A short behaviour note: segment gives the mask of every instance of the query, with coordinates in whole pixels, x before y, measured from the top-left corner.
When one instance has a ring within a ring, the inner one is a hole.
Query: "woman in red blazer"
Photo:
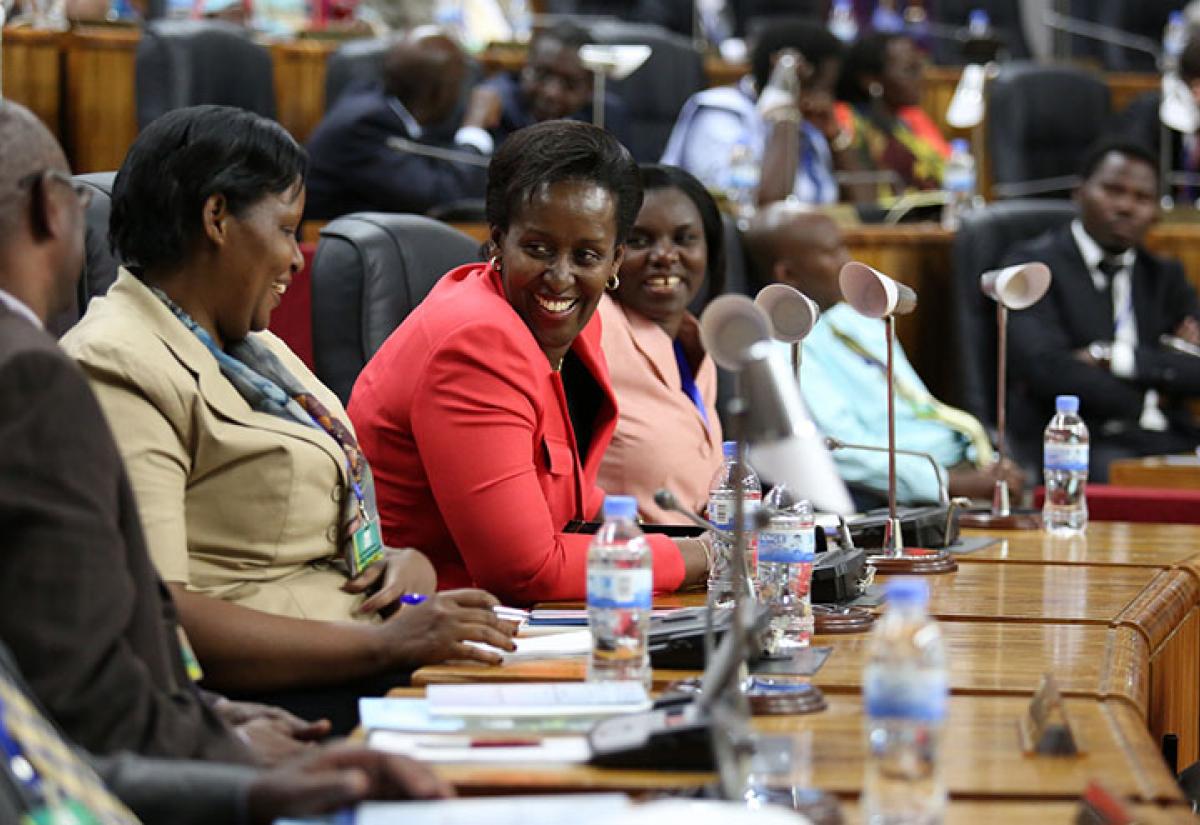
[[[391,546],[419,546],[434,562],[440,589],[474,583],[513,605],[585,596],[588,536],[563,532],[569,521],[596,518],[605,494],[594,483],[618,415],[600,343],[599,317],[592,317],[605,288],[615,289],[626,237],[643,200],[637,168],[627,150],[603,130],[575,121],[548,121],[519,131],[503,144],[489,166],[487,200],[492,260],[451,270],[382,346],[354,385],[349,411],[374,472],[385,539]],[[706,580],[708,551],[703,541],[652,536],[655,589],[664,592]]]

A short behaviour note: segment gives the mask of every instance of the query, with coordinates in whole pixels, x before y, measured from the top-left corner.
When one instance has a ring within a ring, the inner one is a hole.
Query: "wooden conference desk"
[[[1085,776],[1099,778],[1144,801],[1175,798],[1156,746],[1164,732],[1180,736],[1180,765],[1200,758],[1199,636],[1196,615],[1200,600],[1200,527],[1112,524],[1091,524],[1086,539],[1065,541],[1036,533],[1004,533],[1002,542],[959,558],[961,568],[954,574],[932,578],[931,610],[942,621],[949,652],[952,703],[948,760],[955,799],[1071,798],[1082,789]],[[815,644],[833,646],[833,654],[812,680],[826,692],[831,710],[812,716],[757,720],[760,727],[811,738],[814,785],[849,797],[857,792],[862,760],[858,693],[868,637],[860,635],[817,637]],[[1089,750],[1083,758],[1063,761],[1021,756],[1012,740],[1012,725],[1044,671],[1054,671]],[[455,770],[453,779],[474,790],[513,785],[523,788],[686,786],[687,775],[614,772],[572,767],[543,771]],[[506,666],[446,665],[419,669],[414,684],[486,680],[580,679],[583,675],[582,659]],[[661,598],[663,604],[697,603],[695,593]],[[689,673],[656,672],[658,686]]]
[[[1200,456],[1194,455],[1162,456],[1115,460],[1110,467],[1110,484],[1120,486],[1200,490]]]

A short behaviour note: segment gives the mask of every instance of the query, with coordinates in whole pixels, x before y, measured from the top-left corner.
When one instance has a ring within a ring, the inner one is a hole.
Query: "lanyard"
[[[690,365],[683,347],[680,341],[676,340],[673,345],[676,361],[680,376],[683,391],[690,399],[697,408],[706,427],[710,426],[703,398],[695,382]]]
[[[34,765],[26,758],[24,750],[12,735],[7,724],[6,705],[4,699],[0,696],[0,748],[8,768],[8,772],[17,785],[19,790],[26,799],[27,806],[32,810],[44,806],[46,796],[43,784]]]

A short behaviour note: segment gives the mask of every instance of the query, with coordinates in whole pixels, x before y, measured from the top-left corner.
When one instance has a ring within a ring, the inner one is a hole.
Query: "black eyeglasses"
[[[18,181],[18,187],[22,189],[31,188],[35,182],[44,176],[69,186],[75,194],[82,208],[86,209],[93,199],[94,190],[91,186],[75,180],[70,176],[62,171],[51,169],[44,169],[27,174]]]

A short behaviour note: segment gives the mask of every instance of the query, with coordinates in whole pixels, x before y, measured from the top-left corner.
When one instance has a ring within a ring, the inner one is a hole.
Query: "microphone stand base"
[[[875,620],[875,615],[866,609],[855,607],[844,607],[822,604],[813,604],[814,622],[814,635],[836,635],[866,632],[872,628]]]
[[[900,555],[876,555],[867,557],[867,564],[874,567],[879,575],[934,575],[950,573],[958,569],[957,563],[951,555],[944,550],[929,550],[921,548],[904,548]]]
[[[1000,530],[1040,530],[1042,526],[1041,516],[1035,513],[1011,513],[1007,515],[997,515],[987,511],[959,513],[959,526],[965,528]]]

